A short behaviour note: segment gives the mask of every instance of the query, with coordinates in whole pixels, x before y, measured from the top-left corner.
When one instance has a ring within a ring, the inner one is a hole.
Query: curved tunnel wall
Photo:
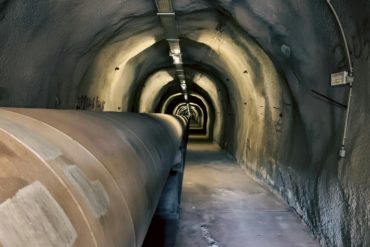
[[[368,144],[369,74],[369,27],[370,5],[368,0],[354,1],[337,0],[332,2],[337,8],[347,34],[356,74],[347,159],[338,160],[337,155],[342,133],[344,109],[332,104],[313,92],[319,92],[339,102],[346,102],[346,88],[331,88],[328,83],[330,74],[346,67],[344,50],[337,27],[325,1],[264,0],[260,1],[177,1],[178,19],[186,66],[196,69],[200,68],[215,77],[224,87],[230,101],[223,111],[225,125],[220,144],[233,154],[243,167],[281,193],[288,202],[324,242],[334,246],[367,246],[370,242],[367,206],[370,200],[367,161],[370,157],[367,151]],[[0,12],[0,105],[7,106],[74,108],[78,97],[85,94],[88,98],[98,97],[101,104],[104,100],[104,110],[124,111],[134,109],[136,91],[148,77],[160,69],[171,65],[159,20],[155,15],[154,3],[147,1],[66,1],[56,4],[51,1],[26,1],[5,1]]]

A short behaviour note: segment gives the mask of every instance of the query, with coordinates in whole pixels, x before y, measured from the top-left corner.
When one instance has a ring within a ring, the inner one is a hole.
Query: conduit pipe
[[[142,246],[143,242],[163,189],[183,140],[183,135],[188,119],[159,114],[107,113],[80,111],[30,109],[17,109],[1,108],[0,113],[0,247],[19,246],[36,247],[40,246],[57,247],[123,247]]]
[[[327,0],[327,2],[335,18],[340,29],[340,30],[345,48],[348,61],[349,71],[349,93],[348,97],[346,114],[345,121],[344,129],[342,139],[341,147],[339,152],[339,156],[343,159],[346,155],[346,151],[345,147],[347,136],[349,122],[350,114],[350,110],[352,98],[352,90],[354,78],[354,72],[353,68],[347,40],[346,36],[339,17],[334,7],[331,2],[331,0]]]

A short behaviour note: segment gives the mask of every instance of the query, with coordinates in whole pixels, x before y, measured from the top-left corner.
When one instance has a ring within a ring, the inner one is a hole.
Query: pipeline
[[[160,114],[104,113],[81,111],[34,109],[0,108],[0,247],[26,246],[31,247],[41,246],[56,247],[103,247],[142,246],[145,237],[170,172],[177,158],[178,150],[183,148],[187,119]]]

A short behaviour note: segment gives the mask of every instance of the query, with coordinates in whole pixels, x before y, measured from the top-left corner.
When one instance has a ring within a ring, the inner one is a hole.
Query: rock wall
[[[367,164],[370,141],[369,125],[370,33],[370,0],[333,0],[348,37],[355,70],[354,94],[347,149],[347,157],[341,161],[338,157],[344,122],[347,87],[333,88],[329,85],[330,74],[347,68],[343,45],[337,24],[325,1],[295,0],[176,0],[176,7],[179,32],[183,48],[185,65],[195,75],[209,75],[215,84],[212,90],[199,84],[207,92],[215,109],[222,109],[214,139],[234,156],[246,171],[266,183],[281,194],[311,228],[323,244],[330,246],[370,246],[369,204],[370,198]],[[88,0],[74,1],[0,0],[0,106],[7,106],[96,109],[114,111],[129,111],[143,109],[155,109],[152,104],[164,92],[153,86],[152,100],[140,100],[142,93],[149,93],[142,89],[155,73],[169,70],[171,63],[162,28],[152,1],[136,0]],[[162,81],[158,87],[170,82]]]

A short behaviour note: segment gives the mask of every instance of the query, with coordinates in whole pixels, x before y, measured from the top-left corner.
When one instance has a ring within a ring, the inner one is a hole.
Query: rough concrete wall
[[[64,108],[74,106],[79,84],[91,63],[103,45],[119,33],[123,33],[128,37],[139,27],[131,25],[132,17],[139,16],[152,15],[151,9],[155,7],[152,1],[142,1],[138,3],[134,1],[109,0],[65,1],[45,0],[41,1],[33,0],[27,1],[15,0],[13,1],[0,1],[0,73],[1,77],[0,88],[1,105],[12,106],[54,107],[59,105]]]
[[[355,76],[355,80],[353,88],[353,103],[351,107],[351,117],[349,125],[348,146],[348,153],[346,158],[339,162],[337,171],[338,183],[338,189],[341,195],[339,203],[342,210],[341,215],[341,230],[343,246],[370,246],[370,188],[369,171],[368,166],[370,158],[369,150],[370,146],[370,100],[370,88],[369,84],[370,80],[370,1],[358,1],[357,4],[347,3],[347,8],[343,7],[343,12],[349,10],[351,5],[353,10],[349,12],[348,20],[343,23],[347,31],[351,53],[354,60]],[[343,45],[337,44],[336,49],[343,49]],[[342,66],[339,62],[338,66]],[[336,243],[340,243],[339,239]]]
[[[354,61],[356,78],[348,144],[348,156],[343,160],[337,160],[345,112],[343,108],[329,102],[313,92],[318,92],[344,104],[348,90],[344,88],[331,88],[329,84],[329,74],[347,68],[339,31],[325,1],[295,0],[232,0],[204,1],[178,0],[176,4],[181,38],[184,46],[184,60],[190,68],[209,73],[223,83],[231,102],[224,115],[225,129],[225,138],[222,143],[236,158],[247,171],[270,185],[284,197],[325,244],[332,246],[370,246],[369,205],[370,197],[367,167],[369,141],[369,108],[370,4],[369,0],[333,0],[347,32]],[[171,64],[165,43],[161,42],[163,35],[152,1],[136,0],[119,1],[115,0],[52,1],[20,0],[8,1],[2,0],[0,7],[0,106],[50,107],[73,108],[78,95],[98,96],[106,101],[106,110],[131,110],[139,86],[153,73]]]
[[[369,79],[370,28],[369,21],[369,1],[362,1],[355,3],[343,1],[333,2],[337,9],[349,38],[351,53],[354,60],[356,81],[354,87],[354,96],[350,126],[347,157],[343,160],[339,160],[338,155],[344,120],[344,109],[333,105],[314,95],[311,90],[322,92],[337,101],[345,103],[347,93],[345,88],[331,88],[328,84],[330,74],[347,68],[343,44],[333,17],[324,3],[299,3],[300,7],[292,3],[287,4],[290,8],[279,8],[280,3],[270,9],[274,13],[268,16],[264,13],[269,8],[263,8],[256,3],[247,13],[241,13],[246,9],[239,8],[239,18],[242,26],[249,30],[269,53],[284,72],[294,99],[295,106],[293,118],[294,122],[289,132],[292,137],[292,144],[285,155],[275,156],[271,161],[264,159],[260,160],[257,170],[252,170],[253,174],[269,184],[283,195],[289,203],[312,229],[324,244],[331,246],[370,246],[369,204],[370,200],[367,166],[369,141],[369,105],[368,101],[369,91],[368,83]],[[266,34],[256,27],[266,27],[267,22],[276,29],[272,32],[266,32],[273,42],[269,42],[263,38]],[[254,26],[247,24],[251,12],[261,17]],[[288,9],[291,13],[300,14],[300,18],[295,19],[294,25],[288,23],[294,15],[286,13]],[[242,162],[241,157],[236,156],[248,170],[253,166],[249,160]],[[284,12],[285,16],[275,17]],[[279,20],[279,25],[273,23]],[[297,29],[305,30],[300,33]]]
[[[342,213],[347,215],[344,216],[344,232],[347,242],[352,244],[352,246],[370,246],[370,188],[369,171],[368,167],[370,158],[369,148],[370,150],[370,115],[369,111],[370,107],[370,89],[369,85],[370,77],[370,61],[368,56],[365,51],[360,58],[355,60],[356,72],[356,83],[354,86],[354,97],[350,124],[348,144],[348,157],[339,163],[338,172],[339,184],[343,194],[343,199],[344,209]],[[370,49],[370,43],[368,43],[368,49]]]
[[[227,114],[226,118],[230,125],[226,129],[224,147],[230,151],[243,163],[249,162],[251,170],[258,170],[260,159],[264,160],[276,156],[280,145],[289,140],[289,136],[280,135],[283,130],[289,128],[291,121],[289,116],[291,115],[289,107],[284,107],[283,102],[291,104],[290,94],[286,87],[284,79],[280,77],[271,61],[262,49],[249,37],[231,23],[223,21],[219,23],[215,22],[211,30],[190,31],[186,33],[191,41],[205,45],[211,51],[199,52],[202,45],[192,44],[186,45],[184,50],[187,54],[191,54],[193,59],[192,63],[200,64],[218,71],[228,91],[234,115]],[[203,21],[198,17],[189,15],[184,23],[195,26]],[[214,18],[209,12],[203,14],[208,22]],[[280,119],[286,113],[286,122]]]
[[[160,70],[149,76],[145,82],[141,90],[138,109],[138,112],[155,112],[157,106],[163,95],[163,89],[171,83],[175,78],[172,73],[166,70]]]

